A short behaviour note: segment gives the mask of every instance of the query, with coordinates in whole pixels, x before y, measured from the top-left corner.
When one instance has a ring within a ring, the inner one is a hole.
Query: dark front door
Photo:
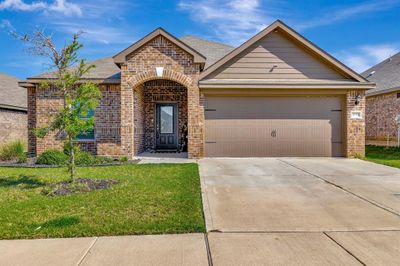
[[[156,150],[177,150],[177,109],[175,104],[157,104],[156,107]]]

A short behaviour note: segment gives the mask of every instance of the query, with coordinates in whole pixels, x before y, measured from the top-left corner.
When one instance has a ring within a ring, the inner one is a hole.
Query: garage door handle
[[[271,133],[271,137],[275,138],[277,135],[276,129],[275,131],[274,129]]]

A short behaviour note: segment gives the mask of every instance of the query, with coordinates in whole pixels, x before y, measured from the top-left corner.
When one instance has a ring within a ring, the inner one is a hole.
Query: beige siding
[[[280,32],[273,32],[251,46],[229,62],[219,71],[209,77],[216,79],[283,79],[287,80],[308,79],[339,80],[346,80],[346,78],[342,75],[328,66],[326,64],[310,53],[304,48],[300,46]]]

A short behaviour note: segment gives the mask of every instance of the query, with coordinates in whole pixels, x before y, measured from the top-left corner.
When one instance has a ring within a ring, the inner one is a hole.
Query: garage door
[[[212,157],[219,156],[235,157],[246,156],[342,156],[342,101],[340,97],[229,97],[207,96],[205,108],[206,126],[206,156]]]

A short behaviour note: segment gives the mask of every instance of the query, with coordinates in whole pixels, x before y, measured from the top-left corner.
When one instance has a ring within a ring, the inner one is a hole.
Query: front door
[[[177,150],[177,111],[176,104],[157,104],[156,107],[156,150]]]

